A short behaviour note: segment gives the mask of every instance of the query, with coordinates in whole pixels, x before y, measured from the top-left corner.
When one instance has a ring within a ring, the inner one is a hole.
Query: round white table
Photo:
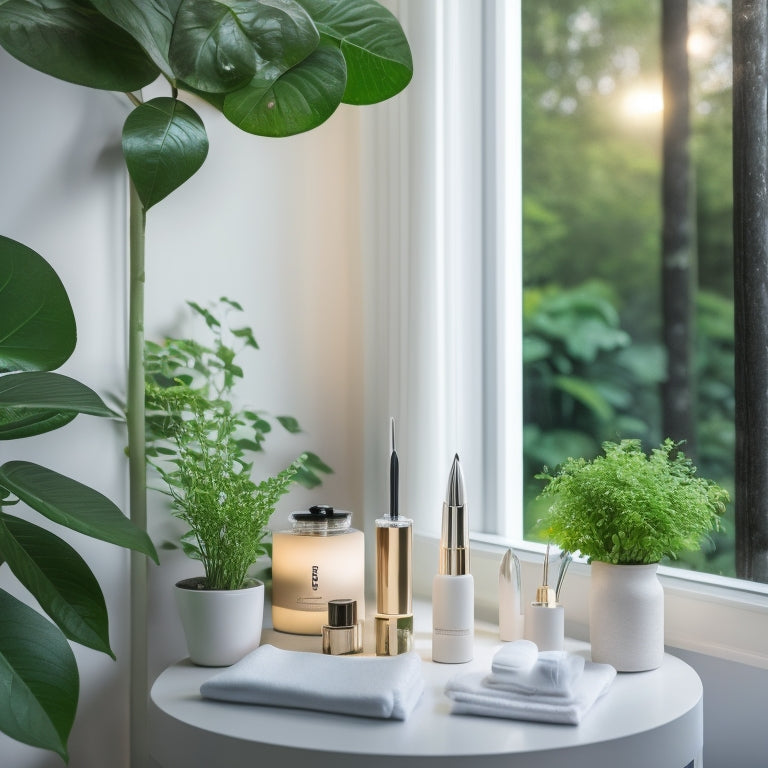
[[[675,656],[665,655],[662,667],[651,672],[619,674],[607,693],[599,699],[577,727],[450,714],[450,702],[442,691],[450,676],[472,669],[489,671],[492,654],[501,646],[495,628],[480,625],[476,629],[475,660],[464,665],[445,665],[431,662],[430,614],[420,620],[416,613],[415,649],[422,655],[426,693],[407,721],[374,720],[312,711],[227,703],[202,699],[199,685],[222,670],[193,666],[187,659],[167,668],[152,685],[149,721],[151,754],[162,768],[242,768],[307,765],[317,768],[429,768],[463,766],[467,768],[555,768],[601,768],[615,765],[624,768],[700,768],[703,739],[701,681],[693,669]],[[320,638],[288,635],[265,628],[261,641],[292,650],[320,651]],[[588,655],[589,645],[568,640],[566,649]]]

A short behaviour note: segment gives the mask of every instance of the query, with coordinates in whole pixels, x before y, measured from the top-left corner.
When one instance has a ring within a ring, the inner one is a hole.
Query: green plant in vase
[[[591,564],[590,608],[589,617],[592,660],[609,664],[619,671],[644,671],[658,668],[664,661],[664,591],[657,577],[657,565],[663,557],[673,558],[681,551],[698,549],[705,535],[720,528],[720,520],[729,499],[727,491],[713,482],[697,476],[695,467],[669,438],[646,456],[638,439],[603,443],[603,454],[591,460],[568,458],[553,475],[546,471],[537,477],[548,481],[540,497],[552,502],[540,523],[547,537],[565,550],[582,553]]]
[[[729,500],[728,492],[712,481],[697,476],[697,469],[672,440],[668,439],[648,455],[644,453],[639,440],[624,440],[619,443],[603,443],[604,454],[591,460],[569,458],[552,474],[546,471],[536,477],[548,481],[539,498],[552,502],[541,522],[541,527],[552,541],[565,550],[579,552],[588,559],[615,564],[655,564],[665,557],[674,558],[680,551],[698,549],[706,534],[720,529],[720,519]]]
[[[147,457],[164,482],[165,492],[171,496],[173,513],[189,527],[181,542],[187,555],[202,562],[205,576],[201,586],[207,589],[230,590],[241,588],[249,568],[267,551],[268,522],[280,497],[287,493],[294,481],[311,488],[321,483],[320,474],[332,471],[315,453],[304,453],[276,475],[254,482],[254,462],[247,456],[263,451],[264,440],[273,427],[264,413],[237,407],[234,401],[236,385],[244,374],[238,362],[241,351],[258,347],[250,327],[232,327],[228,316],[243,309],[239,304],[223,298],[213,312],[189,301],[191,309],[205,320],[212,341],[207,345],[192,339],[166,338],[162,344],[146,343]],[[292,416],[280,416],[273,419],[293,434],[301,431],[298,423]]]

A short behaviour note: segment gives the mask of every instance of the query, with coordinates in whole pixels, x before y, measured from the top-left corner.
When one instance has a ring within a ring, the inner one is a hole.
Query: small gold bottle
[[[345,655],[359,653],[363,651],[363,624],[357,617],[357,604],[355,600],[349,599],[333,599],[328,602],[328,624],[323,626],[323,653],[334,655]]]

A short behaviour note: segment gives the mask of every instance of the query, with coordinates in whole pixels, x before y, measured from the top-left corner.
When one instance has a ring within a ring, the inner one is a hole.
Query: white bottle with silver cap
[[[432,604],[433,608],[432,655],[433,661],[445,663],[464,663],[472,660],[474,651],[474,582],[469,570],[469,532],[467,512],[464,497],[464,483],[458,455],[456,455],[451,467],[445,501],[443,505],[439,569],[433,580]]]

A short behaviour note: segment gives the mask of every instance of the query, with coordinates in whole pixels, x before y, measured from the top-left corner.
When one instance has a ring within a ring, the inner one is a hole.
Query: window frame
[[[428,599],[438,560],[439,503],[444,485],[444,456],[456,436],[435,418],[432,432],[407,426],[408,417],[418,413],[412,393],[415,338],[420,317],[403,309],[404,297],[414,291],[411,257],[423,249],[446,246],[446,231],[438,228],[453,223],[441,185],[446,183],[444,136],[435,141],[435,151],[425,156],[425,125],[433,124],[449,87],[455,90],[471,89],[472,83],[457,83],[450,35],[461,31],[460,13],[471,6],[458,0],[393,0],[387,4],[402,22],[414,52],[416,78],[393,106],[371,108],[362,119],[363,252],[365,256],[365,527],[369,551],[369,584],[373,584],[373,521],[386,506],[388,446],[386,427],[392,414],[406,421],[406,462],[401,452],[401,475],[411,461],[420,469],[410,479],[418,491],[400,503],[414,520],[414,594]],[[667,645],[768,669],[768,585],[665,567],[658,569],[666,595],[665,636]],[[501,426],[488,443],[473,446],[484,458],[493,457],[495,466],[513,467],[513,471],[499,474],[496,488],[498,517],[513,516],[513,522],[493,534],[472,531],[472,570],[475,579],[477,617],[497,621],[498,567],[506,548],[513,547],[522,560],[524,582],[530,591],[540,573],[543,546],[521,540],[512,527],[522,520],[521,480],[522,472],[522,397],[519,407],[508,401],[494,415]],[[496,320],[521,339],[520,189],[504,189],[487,156],[482,164],[485,195],[496,195],[496,204],[483,221],[488,246],[504,236],[508,245],[503,276],[487,272],[482,289],[500,291],[494,295]],[[506,73],[516,73],[519,93],[520,49],[519,26],[520,0],[483,0],[483,14],[498,36],[510,35],[516,44],[491,49],[481,37],[476,52],[486,70],[501,65]],[[569,571],[564,588],[567,634],[585,640],[588,632],[589,565],[576,560]],[[483,364],[484,375],[493,379],[484,394],[494,403],[484,416],[493,416],[502,392],[522,392],[522,366],[519,354],[511,361],[502,354]],[[520,138],[519,111],[511,109],[496,118],[503,128],[485,139],[497,142],[504,131],[517,130],[503,155],[506,168],[519,167]],[[417,82],[425,70],[434,83]],[[472,56],[464,41],[463,56]],[[432,205],[444,206],[436,215]],[[432,191],[436,199],[424,202]],[[516,222],[508,213],[517,210]],[[496,79],[493,88],[504,86]]]

